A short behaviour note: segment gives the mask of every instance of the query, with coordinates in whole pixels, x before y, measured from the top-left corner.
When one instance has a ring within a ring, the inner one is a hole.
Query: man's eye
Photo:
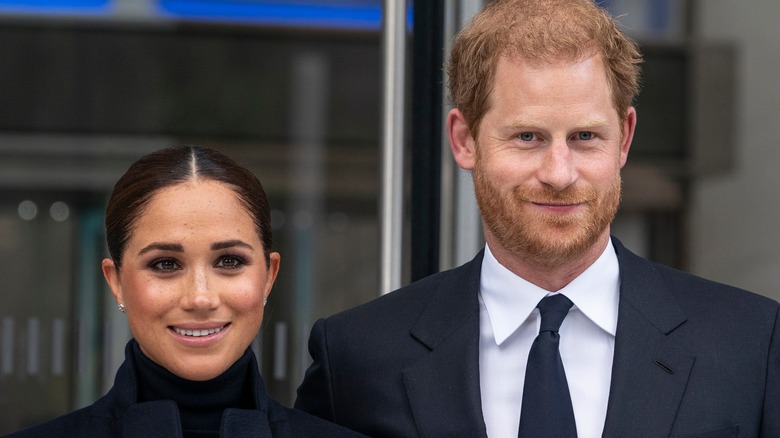
[[[216,267],[226,268],[231,269],[235,269],[241,266],[245,263],[243,259],[239,257],[233,256],[222,256],[217,262]]]
[[[594,135],[592,132],[589,132],[585,131],[583,132],[579,132],[578,135],[578,139],[581,140],[589,140],[593,139]]]
[[[155,270],[163,272],[168,272],[180,269],[179,265],[173,260],[169,259],[161,259],[163,260],[158,260],[152,263],[151,266]]]
[[[529,132],[524,132],[519,135],[520,140],[525,141],[532,141],[534,138],[535,137],[533,133]]]

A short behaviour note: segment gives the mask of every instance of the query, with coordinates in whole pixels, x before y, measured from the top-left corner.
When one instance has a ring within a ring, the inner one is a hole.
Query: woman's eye
[[[534,138],[535,137],[533,133],[529,132],[523,132],[518,136],[520,140],[525,141],[532,141]]]
[[[594,138],[594,134],[591,132],[583,131],[585,132],[579,132],[578,135],[578,139],[588,141],[586,140],[591,140]]]
[[[216,266],[222,268],[234,269],[238,268],[244,264],[244,260],[239,257],[235,256],[223,256],[217,261]]]
[[[161,259],[163,260],[158,260],[152,263],[151,266],[154,269],[161,272],[169,272],[174,271],[180,269],[180,267],[174,260],[170,259]]]

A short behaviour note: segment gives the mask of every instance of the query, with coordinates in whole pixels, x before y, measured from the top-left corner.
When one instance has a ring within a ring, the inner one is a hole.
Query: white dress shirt
[[[480,355],[479,359],[482,408],[489,438],[517,438],[527,358],[532,344],[539,331],[540,317],[536,304],[551,293],[512,273],[498,262],[486,245],[480,280]],[[568,382],[579,438],[600,437],[604,428],[611,376],[619,297],[619,268],[616,254],[610,240],[601,256],[585,271],[557,293],[562,293],[575,303],[560,328],[560,351]]]

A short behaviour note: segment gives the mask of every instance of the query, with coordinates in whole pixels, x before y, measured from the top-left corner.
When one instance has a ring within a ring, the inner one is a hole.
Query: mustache
[[[540,204],[556,204],[565,205],[589,203],[597,200],[598,196],[595,190],[586,188],[575,188],[569,187],[563,190],[557,190],[548,186],[544,186],[540,188],[516,187],[514,191],[514,195],[515,199],[525,202]]]

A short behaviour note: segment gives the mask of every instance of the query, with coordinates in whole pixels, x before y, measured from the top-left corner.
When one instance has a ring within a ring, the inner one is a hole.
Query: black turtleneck
[[[257,408],[254,396],[254,382],[252,362],[252,352],[249,348],[239,360],[223,373],[213,379],[205,381],[193,381],[180,378],[156,363],[143,354],[137,342],[133,340],[132,345],[134,367],[137,373],[138,395],[138,402],[162,400],[173,400],[178,406],[185,438],[219,437],[222,415],[225,409],[230,408],[253,409]]]

